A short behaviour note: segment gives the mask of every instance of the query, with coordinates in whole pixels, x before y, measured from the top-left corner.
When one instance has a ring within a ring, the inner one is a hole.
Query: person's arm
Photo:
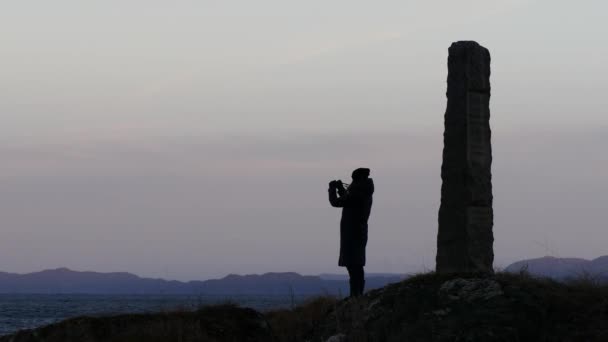
[[[334,182],[330,182],[329,188],[328,193],[329,191],[329,200],[330,204],[334,207],[344,207],[344,206],[346,202],[346,192],[340,182],[340,185],[336,187]]]
[[[338,195],[341,197],[343,197],[346,193],[346,189],[344,187],[343,183],[340,181],[338,181],[337,186]]]

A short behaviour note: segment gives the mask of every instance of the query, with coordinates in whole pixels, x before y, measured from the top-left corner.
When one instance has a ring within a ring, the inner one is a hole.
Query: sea
[[[266,311],[281,308],[290,308],[306,300],[304,296],[263,295],[259,296],[243,295],[228,296],[222,295],[114,295],[62,294],[0,294],[0,336],[10,334],[23,329],[31,329],[54,323],[69,318],[80,316],[104,316],[128,313],[167,312],[178,310],[194,310],[206,305],[233,303],[240,306],[253,308],[260,311]]]

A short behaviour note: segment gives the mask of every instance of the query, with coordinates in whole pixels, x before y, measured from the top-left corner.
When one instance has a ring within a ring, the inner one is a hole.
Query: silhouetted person
[[[352,172],[352,183],[345,189],[343,183],[339,180],[335,180],[329,183],[329,201],[333,207],[343,207],[340,225],[340,247],[339,266],[346,267],[348,271],[350,279],[350,293],[351,297],[359,296],[363,293],[365,284],[364,275],[364,268],[366,260],[366,254],[365,250],[368,238],[368,220],[370,215],[372,204],[372,197],[374,190],[373,180],[369,178],[370,170],[366,168],[359,168]]]

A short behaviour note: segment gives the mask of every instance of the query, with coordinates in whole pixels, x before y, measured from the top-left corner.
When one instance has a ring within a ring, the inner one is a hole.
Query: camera
[[[341,180],[334,180],[329,183],[330,188],[338,188],[343,187],[343,184]]]

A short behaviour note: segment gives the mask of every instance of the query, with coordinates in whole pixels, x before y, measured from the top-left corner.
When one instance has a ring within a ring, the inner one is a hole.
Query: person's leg
[[[362,294],[364,289],[364,271],[363,266],[348,266],[347,269],[349,273],[350,293],[350,297],[354,297],[358,296]]]
[[[363,294],[365,284],[364,275],[364,270],[363,266],[355,266],[357,267],[353,267],[353,271],[355,288],[355,295],[359,296]]]
[[[348,266],[346,267],[349,275],[349,281],[350,293],[349,297],[354,297],[356,294],[356,290],[357,286],[356,285],[355,270],[352,266]]]
[[[358,294],[361,295],[364,293],[365,283],[365,276],[364,267],[362,266],[360,266],[359,273],[359,281]]]

